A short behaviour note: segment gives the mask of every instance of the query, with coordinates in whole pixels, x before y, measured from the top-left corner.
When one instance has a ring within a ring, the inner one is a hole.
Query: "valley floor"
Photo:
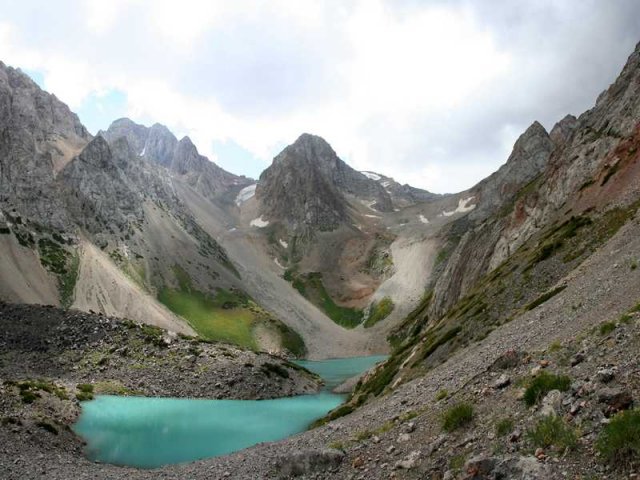
[[[231,455],[147,472],[91,463],[79,456],[79,450],[56,445],[60,437],[33,426],[27,428],[5,421],[0,430],[0,472],[3,478],[36,478],[45,470],[47,478],[208,478],[230,478],[249,479],[285,477],[292,473],[305,473],[305,478],[385,479],[390,478],[510,478],[548,479],[629,478],[630,468],[620,462],[616,471],[596,455],[595,442],[615,409],[625,408],[640,394],[639,361],[640,316],[634,309],[640,299],[640,270],[628,266],[640,256],[640,226],[636,218],[621,229],[611,241],[562,281],[567,287],[562,293],[492,332],[487,338],[454,354],[449,360],[421,376],[399,386],[396,390],[329,424],[276,443],[260,445]],[[556,415],[577,438],[574,449],[565,453],[549,447],[539,450],[529,434],[542,418],[542,413]],[[569,377],[570,385],[566,392],[553,392],[531,408],[521,398],[525,386],[533,374],[540,375],[540,370]],[[442,431],[441,416],[447,409],[462,402],[472,405],[474,414],[470,423],[448,433]],[[4,410],[8,396],[3,395]],[[509,426],[496,429],[499,423]]]

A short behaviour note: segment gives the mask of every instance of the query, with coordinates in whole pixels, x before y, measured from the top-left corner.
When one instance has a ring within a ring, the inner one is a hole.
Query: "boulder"
[[[276,461],[276,468],[278,475],[282,478],[305,475],[313,473],[322,472],[335,469],[340,465],[344,458],[345,454],[339,450],[333,449],[322,449],[320,450],[306,450],[295,452],[279,457]]]

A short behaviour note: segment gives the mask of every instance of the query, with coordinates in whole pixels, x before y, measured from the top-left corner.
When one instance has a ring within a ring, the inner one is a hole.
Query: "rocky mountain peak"
[[[216,198],[230,190],[234,190],[238,187],[246,186],[251,180],[228,173],[204,156],[200,155],[196,147],[187,135],[179,141],[173,133],[164,125],[157,123],[150,127],[138,124],[126,118],[114,121],[107,130],[98,133],[112,145],[120,138],[125,138],[133,150],[138,156],[162,166],[183,177],[185,181],[209,198]]]
[[[474,196],[478,206],[470,215],[473,218],[480,220],[485,218],[511,198],[523,187],[543,171],[554,148],[554,144],[546,130],[539,122],[534,121],[520,136],[515,143],[512,151],[506,163],[495,172],[471,189],[470,193]]]
[[[369,208],[384,212],[393,210],[393,205],[389,194],[382,185],[346,164],[322,137],[305,133],[275,157],[271,166],[262,173],[256,192],[257,197],[261,203],[261,213],[272,220],[282,221],[293,231],[303,229],[307,233],[317,230],[332,230],[348,220],[349,202],[360,202]]]
[[[577,124],[577,119],[574,115],[568,114],[561,120],[555,124],[551,131],[549,135],[552,141],[556,147],[560,147],[564,145],[567,141],[573,132]]]

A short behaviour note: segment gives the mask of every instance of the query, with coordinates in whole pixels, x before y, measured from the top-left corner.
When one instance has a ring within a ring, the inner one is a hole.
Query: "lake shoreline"
[[[0,369],[0,478],[36,478],[46,471],[49,479],[70,478],[83,472],[103,478],[135,478],[136,472],[146,478],[146,473],[160,470],[143,470],[91,462],[84,455],[85,443],[71,429],[81,413],[80,399],[102,394],[214,399],[270,399],[311,394],[328,390],[320,377],[286,360],[266,354],[245,351],[229,345],[211,344],[177,336],[166,336],[163,331],[99,315],[35,305],[13,305],[0,303],[0,342],[3,346]],[[215,381],[203,381],[207,375],[215,376]]]

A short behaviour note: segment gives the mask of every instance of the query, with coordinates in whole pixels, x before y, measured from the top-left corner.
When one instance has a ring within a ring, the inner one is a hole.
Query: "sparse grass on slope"
[[[280,337],[282,346],[297,356],[302,356],[305,351],[304,343],[299,335],[281,322],[271,317],[259,307],[243,292],[219,289],[214,296],[195,289],[188,274],[181,268],[176,266],[173,271],[180,287],[176,289],[165,287],[159,292],[158,299],[171,310],[187,320],[199,336],[207,340],[220,341],[231,343],[254,350],[258,347],[255,336],[255,329],[258,325],[262,325],[274,332]]]
[[[390,297],[385,297],[378,302],[372,304],[368,317],[364,323],[364,327],[367,328],[371,327],[380,321],[381,321],[388,317],[392,312],[395,306],[393,302]]]
[[[336,323],[346,328],[354,328],[362,323],[363,318],[363,314],[362,310],[337,305],[326,289],[323,283],[322,273],[317,272],[313,272],[305,274],[294,274],[290,270],[285,273],[285,279],[290,279],[294,288],[303,296],[324,311],[326,315]]]

